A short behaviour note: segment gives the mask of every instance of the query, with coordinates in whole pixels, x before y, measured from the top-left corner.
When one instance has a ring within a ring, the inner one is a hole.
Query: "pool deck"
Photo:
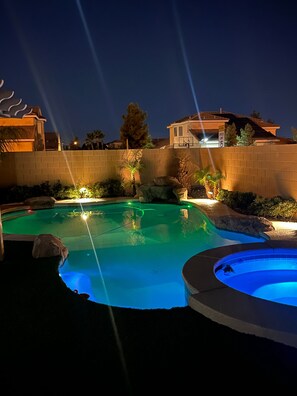
[[[250,249],[277,248],[290,248],[297,249],[297,222],[289,222],[273,221],[274,230],[266,233],[267,241],[263,242],[228,246],[207,250],[192,257],[185,263],[182,274],[184,280],[188,304],[193,310],[218,323],[229,327],[240,332],[270,339],[297,348],[297,307],[276,303],[256,298],[229,288],[215,277],[213,270],[215,263],[221,258],[236,252]],[[215,225],[216,218],[227,215],[237,217],[244,217],[218,201],[204,199],[188,199],[187,201],[200,208]],[[30,208],[20,204],[11,204],[9,205],[0,205],[2,213]],[[11,235],[3,234],[3,240],[34,240],[36,236],[28,235]],[[90,203],[98,203],[125,202],[128,198],[119,198],[117,199],[106,199],[94,200]],[[57,205],[78,204],[78,201],[70,200],[58,201]]]
[[[263,242],[228,246],[207,250],[192,257],[185,263],[182,274],[186,287],[187,300],[190,307],[210,319],[240,332],[266,338],[277,342],[297,348],[297,307],[282,304],[260,299],[232,289],[221,282],[216,278],[213,269],[217,261],[231,254],[245,250],[276,249],[280,248],[297,249],[297,223],[273,221],[274,230],[266,233],[267,241]],[[196,204],[215,224],[215,218],[221,216],[242,216],[220,203],[209,204],[208,200],[188,200]]]

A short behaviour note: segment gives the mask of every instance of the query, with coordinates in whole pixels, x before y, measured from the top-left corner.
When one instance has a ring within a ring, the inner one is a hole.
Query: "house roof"
[[[46,120],[41,114],[40,108],[39,113],[37,107],[29,106],[21,101],[23,99],[15,98],[13,90],[3,90],[4,80],[0,78],[0,117],[5,118],[3,117],[21,118],[27,114],[32,114],[32,109],[33,109],[37,117],[46,121]]]
[[[175,121],[172,123],[181,123],[187,121],[196,121],[203,120],[201,121],[207,120],[211,121],[212,120],[221,120],[227,122],[225,117],[215,114],[211,112],[200,112],[199,115],[196,113],[192,115],[184,117],[181,119]]]
[[[281,127],[280,126],[276,124],[270,122],[266,122],[261,119],[247,116],[243,115],[236,114],[229,112],[224,112],[222,113],[213,113],[225,118],[227,118],[230,125],[234,122],[237,130],[244,129],[245,125],[248,123],[252,126],[256,133],[260,133],[262,132],[264,127],[273,127],[277,129]]]
[[[14,91],[2,91],[1,89],[0,94],[0,103],[4,101],[5,100],[12,98],[14,94]]]
[[[12,107],[19,105],[22,101],[22,99],[20,99],[12,97],[12,98],[7,99],[1,104],[1,108],[2,112],[6,112],[10,111]]]
[[[33,116],[40,120],[46,121],[46,119],[42,114],[41,110],[39,106],[29,106],[28,108],[29,110],[22,116],[25,117],[31,117]]]
[[[240,134],[240,130],[245,128],[246,124],[249,123],[252,127],[255,132],[253,139],[256,140],[273,140],[277,141],[280,139],[272,133],[263,128],[272,128],[277,129],[281,127],[279,125],[256,118],[224,111],[212,112],[214,111],[207,111],[194,114],[183,118],[174,122],[175,123],[180,123],[190,121],[212,121],[219,120],[223,121],[228,125],[235,124],[238,136]],[[208,139],[217,139],[218,135],[218,131],[214,130],[212,131],[208,130],[203,134],[211,135]],[[191,132],[195,134],[200,138],[199,133],[203,135],[202,129],[190,129]]]
[[[16,117],[19,115],[17,114],[26,110],[28,106],[26,104],[22,104],[21,101],[18,105],[12,106],[9,110],[4,112],[4,114],[8,117]]]

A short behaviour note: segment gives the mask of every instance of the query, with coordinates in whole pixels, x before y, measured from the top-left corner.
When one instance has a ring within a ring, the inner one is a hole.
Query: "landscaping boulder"
[[[163,201],[169,203],[179,203],[183,199],[187,199],[187,189],[183,187],[175,177],[167,176],[163,176],[154,178],[152,184],[139,185],[137,193],[140,201],[145,203],[157,201]]]
[[[63,265],[69,254],[67,246],[64,246],[60,239],[51,234],[39,234],[34,240],[33,246],[32,253],[33,258],[40,258],[57,257],[60,266]]]
[[[176,187],[178,188],[173,188],[173,192],[176,197],[178,202],[181,202],[179,201],[184,200],[188,198],[188,192],[187,188],[182,187],[180,188]]]
[[[29,198],[24,201],[24,204],[29,206],[33,209],[37,209],[50,208],[54,206],[56,201],[54,197],[46,196],[40,196],[38,197],[33,197]]]
[[[155,177],[153,180],[153,185],[158,186],[167,186],[182,187],[181,183],[179,182],[177,178],[170,176],[161,176],[159,177]]]
[[[272,222],[263,217],[251,216],[230,216],[219,216],[214,218],[215,226],[221,229],[243,233],[255,236],[258,236],[265,232],[272,231],[275,229]]]

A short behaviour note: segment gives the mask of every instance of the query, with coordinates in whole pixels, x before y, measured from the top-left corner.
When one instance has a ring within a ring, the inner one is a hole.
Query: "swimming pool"
[[[135,201],[118,203],[66,206],[57,206],[53,208],[33,211],[21,211],[3,214],[3,232],[7,234],[26,234],[35,235],[50,233],[60,238],[69,251],[69,257],[60,269],[60,275],[70,289],[89,294],[92,301],[113,306],[147,309],[182,307],[187,305],[184,282],[181,274],[184,263],[195,254],[214,247],[265,241],[265,239],[217,229],[197,207],[188,203],[178,205],[161,203],[145,204]]]
[[[289,305],[297,306],[297,249],[290,249],[281,248],[277,249],[273,249],[251,250],[232,254],[218,261],[214,267],[215,276],[223,283],[232,288],[255,297]]]

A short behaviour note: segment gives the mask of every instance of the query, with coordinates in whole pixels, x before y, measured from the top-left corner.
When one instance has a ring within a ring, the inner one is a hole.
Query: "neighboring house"
[[[45,143],[44,124],[46,120],[42,115],[39,107],[32,107],[29,113],[22,116],[22,118],[12,117],[0,117],[0,127],[6,127],[4,128],[10,127],[17,128],[20,135],[17,140],[10,143],[9,147],[9,151],[18,152],[22,152],[41,151],[45,150]]]
[[[126,147],[123,147],[123,144],[121,140],[114,140],[110,142],[105,145],[106,149],[121,149]]]
[[[169,147],[169,139],[167,138],[152,138],[152,143],[154,147],[153,148],[163,149]],[[123,147],[123,144],[121,140],[115,140],[110,142],[105,145],[106,149],[126,149],[126,147]]]
[[[17,140],[9,141],[9,150],[14,152],[41,151],[45,150],[45,140],[44,125],[47,120],[43,116],[39,107],[37,106],[32,107],[22,103],[22,99],[18,99],[14,97],[14,91],[8,90],[9,91],[3,90],[4,80],[0,80],[0,128],[16,128],[19,135]]]
[[[45,150],[48,151],[61,151],[61,143],[60,134],[56,132],[45,132]]]
[[[169,139],[167,138],[152,138],[152,142],[154,146],[154,148],[164,149],[169,147]]]
[[[220,147],[224,146],[224,133],[228,124],[235,123],[237,134],[240,135],[240,128],[244,129],[247,122],[251,125],[255,132],[253,139],[255,145],[272,144],[280,144],[280,139],[276,137],[276,133],[280,126],[269,122],[264,122],[263,120],[220,110],[219,112],[202,112],[189,116],[183,118],[174,122],[168,126],[170,137],[170,147],[177,148],[183,148],[187,147],[192,148]]]

